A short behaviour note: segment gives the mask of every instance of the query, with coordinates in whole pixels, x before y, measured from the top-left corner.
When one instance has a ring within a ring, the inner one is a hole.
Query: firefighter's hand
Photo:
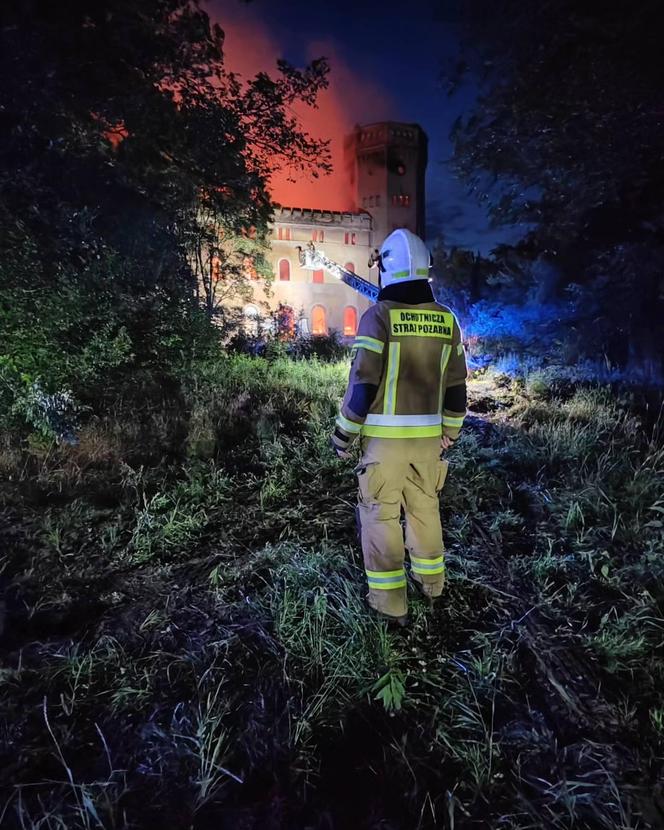
[[[346,460],[352,459],[353,455],[349,452],[344,450],[336,449],[336,453],[337,457]]]
[[[455,439],[450,438],[449,436],[443,435],[441,439],[441,451],[445,451],[452,447],[455,443]]]
[[[330,437],[329,442],[330,447],[333,449],[337,457],[345,460],[350,459],[353,457],[351,453],[346,450],[340,448],[334,441],[332,437]]]

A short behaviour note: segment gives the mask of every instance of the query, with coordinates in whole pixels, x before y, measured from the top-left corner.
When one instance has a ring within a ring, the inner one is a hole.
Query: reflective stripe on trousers
[[[438,459],[440,443],[438,437],[418,440],[363,439],[363,457],[357,469],[359,489],[358,515],[360,519],[362,548],[369,589],[369,602],[375,609],[392,616],[401,616],[407,612],[404,562],[404,548],[409,552],[411,575],[430,596],[438,596],[442,592],[445,571],[438,494],[443,485],[448,463]],[[405,542],[400,522],[402,508],[405,516],[406,531]]]

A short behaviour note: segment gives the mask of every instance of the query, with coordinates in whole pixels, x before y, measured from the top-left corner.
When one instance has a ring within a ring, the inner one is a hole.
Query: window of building
[[[221,261],[219,257],[213,255],[211,262],[211,278],[213,283],[218,282],[221,278]]]
[[[354,336],[357,331],[357,311],[353,306],[348,306],[344,308],[343,323],[343,332],[345,336]]]
[[[348,245],[349,243],[349,239],[350,235],[349,232],[345,232],[344,237],[344,244]]]
[[[355,273],[355,266],[353,262],[347,262],[345,265],[345,269],[350,272]]]
[[[285,241],[291,240],[291,227],[278,227],[278,239],[281,240],[287,240]]]
[[[326,313],[324,307],[318,305],[313,307],[312,312],[312,322],[311,327],[313,335],[322,335],[327,334]]]
[[[313,283],[317,283],[320,284],[324,283],[324,273],[322,269],[313,271]]]
[[[351,244],[354,245],[355,245],[357,241],[357,237],[356,233],[351,233]]]
[[[320,232],[319,230],[319,242],[323,243],[325,240],[325,233],[322,229]]]
[[[376,207],[380,206],[380,195],[376,195],[375,200],[375,205]]]
[[[290,281],[290,264],[289,260],[285,259],[281,259],[279,262],[279,281]]]
[[[255,280],[259,279],[258,273],[252,258],[246,255],[243,259],[243,271],[245,278]]]

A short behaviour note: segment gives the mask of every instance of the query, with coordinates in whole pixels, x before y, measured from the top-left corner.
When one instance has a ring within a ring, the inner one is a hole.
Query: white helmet
[[[432,263],[431,256],[424,242],[416,235],[407,229],[401,228],[395,230],[386,237],[380,249],[379,266],[381,274],[381,286],[385,287],[392,284],[424,279],[428,279]]]

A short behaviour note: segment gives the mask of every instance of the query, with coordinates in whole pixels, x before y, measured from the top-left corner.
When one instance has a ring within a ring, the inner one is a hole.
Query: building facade
[[[367,212],[340,212],[299,208],[280,207],[275,209],[275,220],[271,232],[271,258],[274,276],[269,293],[259,283],[254,292],[257,304],[266,303],[273,311],[281,307],[291,314],[296,328],[303,333],[326,334],[334,330],[349,338],[355,334],[360,316],[369,306],[368,300],[322,270],[314,271],[305,269],[299,264],[298,247],[304,247],[311,242],[325,252],[326,256],[353,272],[377,284],[378,275],[375,268],[370,275],[368,264],[372,242],[372,218]],[[258,313],[258,304],[244,308],[247,316]]]
[[[351,337],[356,333],[358,320],[368,307],[369,301],[324,271],[311,271],[300,267],[297,248],[312,242],[330,259],[374,283],[378,283],[378,270],[367,268],[370,254],[393,229],[404,226],[423,237],[425,220],[425,173],[427,161],[427,136],[418,125],[393,122],[383,122],[355,128],[344,142],[344,162],[353,201],[353,210],[346,212],[329,211],[324,208],[277,207],[271,232],[271,259],[275,279],[267,292],[259,281],[255,293],[255,302],[244,307],[247,318],[260,316],[265,303],[273,311],[279,309],[293,319],[293,328],[305,333],[320,335],[335,330],[345,337]]]

